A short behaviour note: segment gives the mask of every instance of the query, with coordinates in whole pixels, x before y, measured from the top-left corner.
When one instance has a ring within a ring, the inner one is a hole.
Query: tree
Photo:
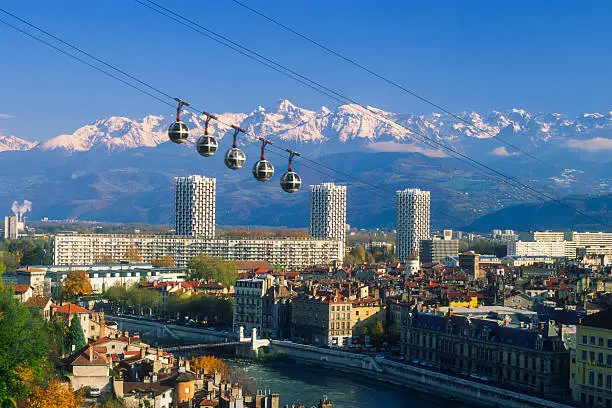
[[[171,268],[175,267],[175,263],[172,257],[168,256],[162,256],[164,257],[153,259],[151,262],[152,266],[157,267],[164,267]]]
[[[39,380],[43,378],[48,374],[49,368],[46,358],[50,343],[46,331],[44,319],[39,313],[30,310],[15,299],[12,287],[8,285],[0,288],[0,333],[0,402],[9,397],[13,397],[17,400],[27,395],[28,389],[23,385],[24,378]]]
[[[98,259],[94,260],[94,264],[100,264],[105,265],[116,264],[117,262],[109,255],[103,255]]]
[[[76,270],[70,272],[68,276],[65,280],[63,284],[63,293],[66,298],[73,298],[79,296],[88,295],[92,293],[92,288],[90,280],[87,272],[83,270]]]
[[[132,246],[127,250],[125,255],[125,259],[132,262],[141,262],[144,260],[143,259],[136,247]]]
[[[214,356],[198,356],[200,357],[195,357],[190,361],[190,365],[191,369],[197,373],[205,373],[212,376],[219,372],[222,381],[226,381],[229,377],[229,370],[226,364],[220,359]]]
[[[79,350],[86,346],[87,344],[80,321],[79,315],[76,313],[74,313],[70,323],[69,331],[68,336],[69,347],[74,351]]]
[[[83,399],[81,394],[72,391],[69,384],[61,382],[53,377],[46,385],[42,386],[35,385],[30,395],[26,400],[25,406],[32,408],[80,408],[83,402]]]
[[[235,264],[218,257],[212,257],[205,254],[201,254],[191,259],[188,263],[189,273],[189,279],[196,280],[212,280],[228,286],[233,285],[238,277]]]

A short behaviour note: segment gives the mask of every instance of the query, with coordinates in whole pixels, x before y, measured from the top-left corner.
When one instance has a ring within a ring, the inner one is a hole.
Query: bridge
[[[237,341],[228,341],[228,338],[223,342],[189,344],[173,346],[164,348],[165,351],[172,352],[179,352],[195,350],[217,349],[222,348],[234,348],[237,356],[247,358],[257,357],[259,348],[270,346],[270,341],[266,339],[257,339],[257,329],[253,327],[251,337],[245,337],[244,332],[244,328],[242,325],[239,329],[239,336]]]

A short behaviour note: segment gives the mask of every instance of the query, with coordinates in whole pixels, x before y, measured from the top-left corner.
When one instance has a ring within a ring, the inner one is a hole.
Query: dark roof
[[[28,301],[23,304],[28,307],[42,308],[46,307],[51,301],[52,303],[51,298],[43,296],[32,296]]]
[[[176,378],[176,382],[188,382],[196,380],[195,379],[195,377],[192,373],[186,372],[182,373],[179,373]]]
[[[612,309],[608,309],[585,317],[582,321],[582,325],[585,326],[600,328],[612,330]]]
[[[444,316],[418,312],[414,308],[412,325],[417,328],[445,333],[447,333],[447,324],[451,323],[451,333],[455,336],[466,336],[473,332],[475,340],[484,340],[484,332],[488,331],[489,342],[496,343],[508,344],[529,349],[536,349],[536,339],[541,335],[543,340],[543,350],[548,351],[553,350],[552,337],[549,332],[549,323],[542,330],[535,324],[533,329],[516,327],[517,326],[507,326],[497,321],[474,317],[470,318],[466,316],[458,315]]]

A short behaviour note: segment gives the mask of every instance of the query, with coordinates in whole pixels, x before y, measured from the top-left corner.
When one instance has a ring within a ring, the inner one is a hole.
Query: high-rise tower
[[[214,238],[215,234],[215,201],[216,179],[197,175],[182,177],[175,177],[175,230],[177,235],[186,236],[194,236],[206,238]]]
[[[316,238],[334,239],[341,242],[339,249],[338,259],[344,259],[344,254],[346,229],[346,186],[339,186],[332,183],[322,183],[322,184],[310,186],[310,222],[309,231],[310,235]]]
[[[429,239],[430,235],[430,192],[417,189],[405,189],[396,192],[396,225],[397,229],[396,242],[397,255],[400,262],[404,263],[412,252],[418,252],[420,241]]]

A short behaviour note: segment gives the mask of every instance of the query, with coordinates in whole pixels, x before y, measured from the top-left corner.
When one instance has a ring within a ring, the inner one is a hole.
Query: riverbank
[[[572,408],[567,405],[491,386],[414,366],[385,359],[378,359],[370,356],[331,349],[327,349],[281,341],[273,341],[268,351],[270,355],[279,355],[296,362],[296,366],[307,364],[321,366],[350,375],[358,375],[370,379],[424,392],[462,400],[470,404],[495,407],[502,406],[509,408]]]

